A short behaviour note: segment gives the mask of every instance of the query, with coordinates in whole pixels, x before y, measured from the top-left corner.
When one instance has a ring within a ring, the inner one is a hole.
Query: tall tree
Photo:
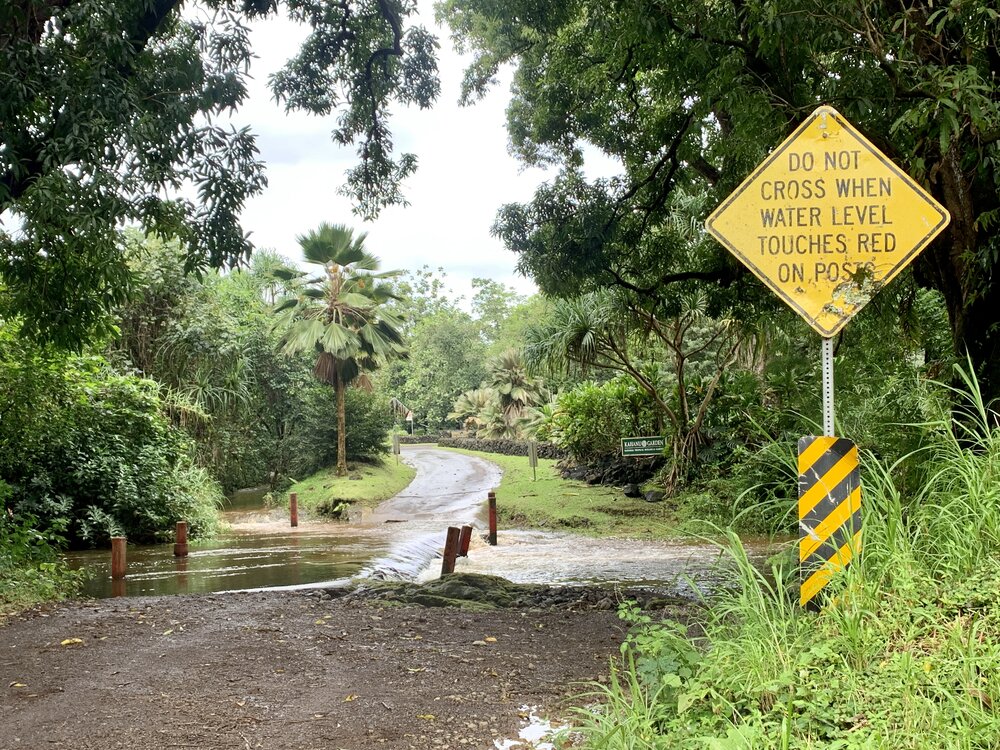
[[[676,310],[674,287],[700,284],[712,292],[712,308],[771,305],[760,285],[714,242],[674,231],[671,217],[695,204],[697,224],[789,133],[821,102],[836,106],[880,148],[929,189],[952,213],[951,227],[918,259],[914,272],[920,284],[939,290],[946,300],[955,346],[971,354],[987,397],[1000,396],[1000,278],[995,271],[1000,244],[996,229],[1000,215],[1000,15],[993,0],[944,3],[802,0],[762,3],[739,0],[640,0],[633,2],[500,3],[495,0],[448,0],[439,5],[439,16],[448,20],[458,44],[476,55],[466,74],[464,95],[470,101],[487,89],[502,64],[517,64],[508,128],[514,151],[528,164],[560,164],[561,177],[539,189],[531,203],[502,208],[495,229],[544,291],[567,295],[608,286],[631,290],[661,316]],[[587,181],[580,168],[586,143],[621,161],[620,178]]]
[[[475,291],[471,302],[473,313],[479,321],[484,339],[493,349],[497,347],[502,330],[514,307],[524,302],[524,298],[520,296],[511,288],[497,281],[486,278],[472,278],[472,286]],[[501,345],[499,351],[509,348],[511,344],[505,346]]]
[[[318,229],[298,238],[305,261],[321,267],[323,271],[311,277],[306,273],[287,271],[284,276],[298,281],[297,294],[284,300],[275,308],[280,325],[287,326],[281,342],[288,353],[312,352],[316,354],[314,373],[319,380],[334,387],[337,398],[337,475],[342,476],[347,474],[346,453],[345,391],[348,386],[372,387],[368,374],[387,360],[407,356],[401,331],[402,321],[384,306],[394,295],[390,279],[399,275],[398,271],[377,272],[380,261],[364,249],[365,232],[355,236],[353,230],[345,226],[323,223]]]
[[[281,10],[310,30],[300,50],[271,81],[274,96],[288,108],[338,116],[332,139],[340,145],[357,144],[359,164],[347,174],[345,191],[353,196],[361,213],[371,217],[385,205],[404,201],[398,185],[417,165],[413,154],[394,155],[388,117],[390,102],[428,107],[437,96],[436,39],[422,27],[410,24],[416,5],[408,0],[207,0],[182,14],[183,0],[7,0],[0,4],[0,216],[0,317],[18,319],[27,335],[69,346],[114,330],[110,310],[125,299],[131,282],[119,225],[138,224],[146,231],[179,238],[187,249],[187,270],[230,265],[246,257],[252,247],[238,220],[246,200],[265,186],[264,168],[249,129],[222,127],[219,117],[238,108],[247,95],[245,80],[253,56],[246,22],[274,17]]]
[[[436,311],[418,322],[408,340],[410,357],[397,368],[392,383],[394,387],[393,391],[414,413],[416,421],[430,429],[442,428],[457,396],[480,382],[485,375],[486,347],[479,335],[479,326],[464,311],[453,309]]]

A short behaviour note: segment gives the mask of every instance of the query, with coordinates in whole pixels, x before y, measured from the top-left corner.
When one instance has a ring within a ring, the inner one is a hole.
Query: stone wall
[[[423,435],[399,435],[399,444],[404,445],[429,444],[437,444],[439,440],[451,438],[451,433],[447,432],[436,433]]]
[[[475,451],[497,453],[502,455],[523,456],[528,456],[528,442],[523,440],[495,439],[467,438],[445,438],[438,441],[437,445]],[[565,453],[554,445],[547,443],[537,443],[537,454],[539,458],[557,459],[565,457]]]
[[[655,476],[656,472],[665,465],[666,461],[664,457],[628,457],[616,456],[592,461],[585,464],[568,461],[561,462],[559,467],[563,477],[579,480],[594,485],[598,484],[614,486],[623,486],[629,484],[640,485]]]

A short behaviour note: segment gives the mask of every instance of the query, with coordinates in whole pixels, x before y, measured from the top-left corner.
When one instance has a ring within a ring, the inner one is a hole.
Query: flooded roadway
[[[263,493],[237,500],[224,513],[231,528],[215,540],[192,545],[188,558],[174,558],[171,545],[128,546],[128,579],[113,586],[110,577],[110,552],[102,550],[69,554],[71,565],[93,571],[84,593],[97,597],[229,591],[243,589],[326,586],[362,579],[418,580],[436,576],[447,527],[469,524],[484,529],[486,492],[500,484],[501,469],[484,459],[422,446],[403,446],[402,460],[418,469],[414,481],[398,495],[350,523],[306,521],[291,529],[285,509],[270,510],[263,506]],[[719,555],[712,545],[589,538],[565,533],[501,530],[500,546],[490,549],[476,537],[468,558],[460,560],[456,570],[494,574],[522,583],[627,583],[690,593],[690,585],[710,584],[719,577],[714,567]]]

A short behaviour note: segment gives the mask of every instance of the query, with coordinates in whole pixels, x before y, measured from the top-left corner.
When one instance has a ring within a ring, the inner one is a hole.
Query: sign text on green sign
[[[662,454],[666,443],[665,437],[661,436],[648,436],[644,437],[621,438],[621,448],[623,456],[635,456],[658,455]]]

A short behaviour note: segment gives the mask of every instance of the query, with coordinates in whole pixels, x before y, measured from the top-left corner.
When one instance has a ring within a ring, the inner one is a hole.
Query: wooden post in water
[[[298,512],[297,493],[290,493],[290,523],[293,528],[298,526]]]
[[[188,555],[187,528],[187,521],[178,521],[176,524],[176,531],[174,549],[174,556],[179,557],[185,557]]]
[[[463,525],[461,528],[459,544],[458,556],[464,557],[468,557],[468,553],[473,529],[472,525]]]
[[[119,536],[111,538],[112,546],[111,575],[113,580],[120,580],[125,578],[126,574],[126,537]]]
[[[460,529],[457,527],[448,527],[447,534],[444,550],[441,575],[454,573],[455,563],[459,545]]]
[[[489,491],[488,496],[489,533],[488,542],[490,546],[497,546],[497,514],[496,495],[494,491]]]

